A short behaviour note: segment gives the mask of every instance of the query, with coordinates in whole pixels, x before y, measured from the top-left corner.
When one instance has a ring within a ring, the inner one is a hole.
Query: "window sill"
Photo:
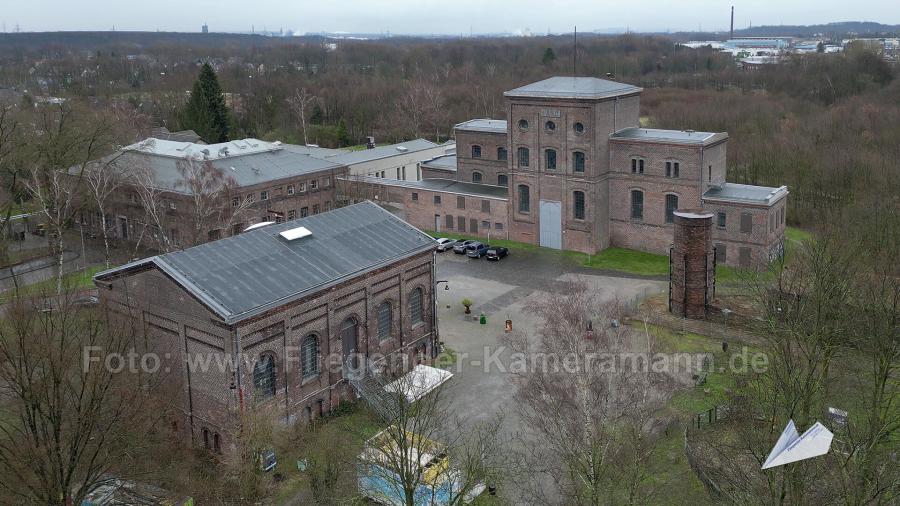
[[[307,376],[306,376],[302,378],[300,386],[302,387],[308,384],[313,383],[319,380],[320,378],[320,373],[316,373],[315,375]]]

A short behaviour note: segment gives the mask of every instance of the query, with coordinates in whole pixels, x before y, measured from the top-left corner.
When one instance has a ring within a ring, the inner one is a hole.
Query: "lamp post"
[[[729,315],[733,312],[732,310],[726,308],[722,309],[725,320],[725,325],[722,345],[723,353],[726,353],[728,349],[727,332],[727,324]]]
[[[434,283],[432,295],[433,305],[433,312],[432,316],[433,324],[433,332],[432,359],[436,358],[438,353],[439,335],[437,307],[437,289],[440,284],[444,284],[446,290],[450,289],[448,280],[436,280]]]

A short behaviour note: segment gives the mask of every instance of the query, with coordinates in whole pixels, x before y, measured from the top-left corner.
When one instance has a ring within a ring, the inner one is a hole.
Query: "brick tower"
[[[707,310],[715,292],[715,256],[711,241],[711,229],[713,213],[698,209],[683,209],[674,212],[674,236],[673,245],[670,250],[669,289],[669,307],[672,314],[694,319],[705,319]]]

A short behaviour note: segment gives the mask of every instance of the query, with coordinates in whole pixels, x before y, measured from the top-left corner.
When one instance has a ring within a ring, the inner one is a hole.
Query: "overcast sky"
[[[144,2],[137,0],[2,0],[0,19],[7,31],[14,31],[17,24],[22,31],[73,30],[130,30],[198,31],[205,21],[212,31],[237,31],[290,29],[300,33],[321,31],[410,34],[456,34],[530,31],[534,33],[570,32],[574,24],[581,31],[620,29],[640,31],[724,30],[728,28],[730,2],[725,0],[442,0],[152,0]],[[743,28],[749,25],[814,24],[838,21],[874,21],[891,24],[900,23],[900,7],[897,0],[748,0],[735,3],[735,28]]]

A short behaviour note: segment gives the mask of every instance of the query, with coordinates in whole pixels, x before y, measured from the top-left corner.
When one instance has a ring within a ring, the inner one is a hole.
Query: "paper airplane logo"
[[[762,470],[806,459],[823,455],[829,451],[834,434],[818,421],[801,435],[797,432],[794,422],[790,420],[763,465]]]

